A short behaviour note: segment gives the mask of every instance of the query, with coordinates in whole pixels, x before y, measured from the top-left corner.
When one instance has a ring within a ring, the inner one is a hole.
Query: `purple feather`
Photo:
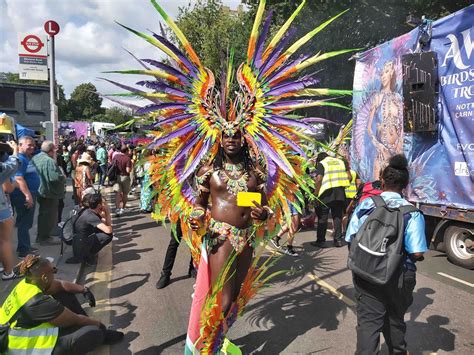
[[[267,129],[269,133],[270,133],[288,145],[293,148],[294,151],[298,152],[301,156],[306,158],[307,157],[305,152],[295,143],[288,138],[281,134],[275,130],[268,128]]]
[[[323,118],[319,118],[311,117],[309,118],[303,118],[302,121],[306,123],[325,123],[337,125],[341,125],[340,123],[334,122]]]
[[[199,152],[189,166],[188,169],[183,172],[183,175],[179,178],[178,182],[180,183],[182,182],[193,173],[203,157],[207,154],[210,148],[211,143],[211,139],[207,139],[205,143],[201,148]]]
[[[171,159],[168,164],[168,168],[169,167],[186,154],[188,154],[190,149],[194,147],[194,146],[200,138],[203,138],[198,135],[197,134],[194,138],[190,139],[180,151],[180,152],[173,157]]]
[[[288,166],[279,156],[274,150],[265,140],[261,139],[255,139],[255,142],[262,152],[269,157],[288,175],[292,177],[293,175],[289,167]]]
[[[266,121],[278,126],[290,126],[311,130],[315,130],[315,128],[308,124],[306,124],[297,120],[284,117],[284,116],[275,115],[271,115],[269,116],[265,116],[263,119]]]
[[[273,88],[268,92],[267,91],[266,96],[280,96],[287,93],[291,92],[295,92],[303,89],[309,86],[314,85],[318,83],[318,79],[304,79],[306,80],[301,80],[282,84],[277,86]]]
[[[142,107],[138,110],[137,111],[137,115],[142,115],[150,112],[159,110],[176,108],[177,109],[183,109],[183,110],[187,108],[189,103],[163,103],[161,104],[153,104]]]
[[[156,34],[152,32],[153,36],[177,56],[182,62],[184,66],[188,69],[190,73],[193,77],[197,77],[196,74],[197,71],[195,67],[179,49],[173,44],[164,37]]]
[[[275,63],[286,45],[287,45],[290,39],[290,38],[295,31],[295,30],[292,26],[287,32],[287,33],[281,40],[273,50],[269,57],[268,56],[265,64],[264,62],[264,65],[259,74],[258,79],[260,79],[263,74]]]
[[[110,96],[104,95],[99,93],[100,96],[107,99],[111,101],[119,104],[125,107],[127,107],[131,109],[134,115],[137,110],[141,108],[140,106],[128,103],[124,101],[117,99],[113,97],[108,97]]]
[[[148,70],[150,69],[143,61],[138,58],[132,53],[131,52],[124,48],[123,49],[130,55],[142,66],[146,69]]]
[[[309,55],[300,55],[299,57],[295,59],[284,65],[280,66],[280,68],[276,69],[265,81],[269,83],[279,78],[284,75],[295,66],[302,62],[303,61],[309,58]]]
[[[168,65],[152,59],[142,59],[143,61],[152,65],[171,75],[178,77],[185,85],[190,85],[188,77],[180,71]]]
[[[128,91],[139,95],[142,94],[146,94],[146,92],[127,85],[122,84],[108,79],[99,77],[98,79],[100,79],[108,82],[116,86]]]
[[[144,86],[150,89],[152,89],[158,92],[162,92],[166,93],[171,94],[185,98],[191,98],[192,96],[190,94],[178,89],[172,87],[162,82],[152,81],[140,81],[135,84],[139,85]]]
[[[160,138],[151,143],[150,146],[151,148],[155,148],[175,138],[186,134],[192,130],[196,129],[195,125],[191,124],[188,124],[181,128],[172,132],[171,133]]]
[[[261,67],[262,63],[262,55],[266,38],[267,37],[270,25],[273,12],[273,10],[270,10],[267,16],[263,26],[261,34],[259,36],[257,44],[257,49],[254,55],[253,61],[255,66],[257,69]]]
[[[268,196],[272,195],[275,190],[277,186],[277,180],[280,173],[276,164],[270,159],[266,159],[267,161],[267,166],[268,174],[266,188],[267,196]]]
[[[186,113],[184,114],[180,113],[180,114],[169,117],[157,122],[153,125],[155,128],[161,126],[165,124],[168,124],[177,121],[181,121],[189,118],[195,115],[192,113]]]

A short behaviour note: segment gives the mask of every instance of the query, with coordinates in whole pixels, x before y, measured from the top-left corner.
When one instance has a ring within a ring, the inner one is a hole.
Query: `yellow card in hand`
[[[255,192],[238,192],[237,197],[237,206],[242,207],[254,207],[254,205],[253,201],[255,201],[259,204],[261,204],[261,197],[262,199],[261,193]]]

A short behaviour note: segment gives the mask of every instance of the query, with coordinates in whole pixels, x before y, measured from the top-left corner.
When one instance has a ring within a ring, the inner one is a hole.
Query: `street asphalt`
[[[95,269],[85,271],[83,281],[91,286],[99,301],[96,309],[88,309],[91,315],[126,332],[125,341],[110,347],[103,347],[94,354],[142,354],[182,354],[183,351],[194,280],[187,277],[187,269],[190,256],[186,246],[180,246],[170,285],[162,290],[155,289],[170,236],[169,228],[159,226],[147,215],[138,213],[137,194],[130,204],[131,209],[122,216],[114,219],[114,231],[118,239],[100,253],[99,262]],[[297,233],[295,245],[300,257],[282,256],[275,268],[287,270],[251,301],[245,315],[235,323],[228,335],[244,354],[353,354],[355,349],[355,332],[356,320],[354,295],[350,272],[346,269],[347,248],[317,249],[308,244],[315,238],[314,230]],[[410,354],[428,354],[437,353],[472,354],[474,349],[472,312],[473,306],[474,276],[472,271],[460,268],[448,262],[444,254],[430,251],[419,267],[413,304],[406,316],[408,330],[407,337]],[[265,251],[267,256],[276,251],[268,246]],[[388,354],[387,349],[382,344],[382,354]]]

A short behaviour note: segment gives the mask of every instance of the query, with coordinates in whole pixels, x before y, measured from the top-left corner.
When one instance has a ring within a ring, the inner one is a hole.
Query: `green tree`
[[[57,90],[56,103],[58,110],[59,121],[72,121],[74,118],[72,113],[69,109],[69,104],[64,92],[64,89],[62,85],[57,85],[56,90]]]
[[[247,50],[248,39],[251,31],[251,24],[248,12],[243,11],[243,9],[233,10],[223,5],[221,0],[198,0],[193,6],[189,5],[185,7],[181,7],[176,21],[178,26],[183,32],[192,45],[197,54],[200,58],[204,66],[208,67],[216,76],[216,80],[218,80],[225,60],[233,47],[235,54],[234,61],[237,65],[244,61]]]
[[[94,116],[104,112],[101,106],[102,102],[102,98],[98,95],[96,87],[91,83],[83,83],[76,87],[72,93],[70,99],[68,103],[69,109],[73,115],[74,120],[89,120]]]
[[[133,117],[132,113],[129,109],[115,106],[110,108],[105,109],[105,113],[102,122],[106,122],[113,123],[117,125],[119,125],[128,121],[132,119]]]

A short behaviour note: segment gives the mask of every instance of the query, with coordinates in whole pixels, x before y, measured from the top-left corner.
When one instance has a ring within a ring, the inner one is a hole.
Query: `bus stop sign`
[[[49,20],[44,24],[44,28],[47,34],[48,33],[50,36],[54,36],[58,34],[60,30],[60,27],[58,23],[52,20]]]

